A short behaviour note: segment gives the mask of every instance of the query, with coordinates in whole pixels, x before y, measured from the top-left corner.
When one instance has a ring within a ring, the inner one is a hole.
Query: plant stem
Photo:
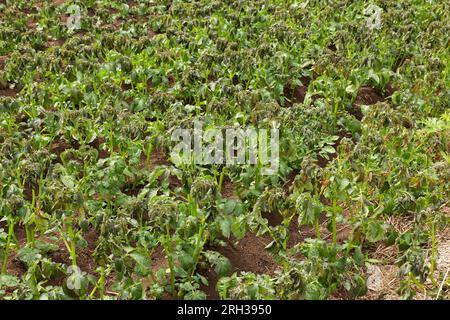
[[[218,193],[220,194],[222,189],[223,183],[224,174],[224,170],[222,170],[220,175],[218,189]]]
[[[434,271],[435,267],[435,223],[436,222],[432,221],[431,228],[431,238],[432,242],[431,251],[431,259],[430,274],[432,275]]]
[[[336,226],[336,199],[333,199],[333,204],[332,217],[332,243],[335,245],[337,242],[337,238],[336,233],[337,235]]]
[[[172,246],[170,234],[169,226],[170,225],[166,224],[166,236],[164,241],[164,245],[169,264],[170,271],[171,275],[171,282],[172,294],[176,296],[175,283],[175,275],[173,259],[172,252]]]
[[[319,241],[321,239],[320,232],[319,224],[319,220],[317,217],[315,220],[315,225],[316,237]]]
[[[191,274],[191,276],[193,276],[195,272],[199,257],[201,249],[203,248],[204,241],[202,241],[204,229],[205,219],[203,216],[198,232],[196,246],[194,252],[194,261],[193,268]]]
[[[8,234],[6,246],[5,251],[4,259],[1,273],[4,274],[6,273],[7,263],[9,255],[11,239],[14,232],[14,224],[11,220],[8,227]]]

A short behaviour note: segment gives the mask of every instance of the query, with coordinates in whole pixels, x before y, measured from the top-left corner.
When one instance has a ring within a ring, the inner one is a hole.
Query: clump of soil
[[[361,106],[364,105],[373,105],[379,102],[383,101],[383,97],[373,88],[368,86],[365,86],[361,87],[353,104],[352,108],[349,112],[359,120],[363,119],[363,115],[361,110]]]
[[[144,154],[141,157],[140,169],[143,169],[147,167],[151,170],[154,170],[157,166],[170,165],[170,163],[167,156],[166,155],[163,151],[159,149],[156,149],[151,153],[149,161]]]
[[[383,98],[374,88],[366,86],[365,86],[361,88],[360,89],[356,98],[355,103],[357,105],[372,105],[383,100]]]
[[[50,151],[51,153],[56,155],[59,162],[60,158],[60,155],[66,150],[72,147],[71,145],[64,140],[62,139],[58,139],[52,143],[50,147]]]
[[[385,101],[398,89],[389,82],[385,87],[382,92],[377,91],[376,89],[369,86],[365,86],[361,87],[354,102],[350,111],[350,114],[354,115],[360,121],[363,117],[361,110],[361,105],[373,105],[379,102]]]
[[[97,245],[97,241],[99,236],[97,230],[91,229],[87,234],[83,235],[87,243],[87,247],[83,248],[77,247],[76,251],[77,255],[77,265],[81,270],[90,274],[96,274],[96,263],[93,254],[95,250]],[[71,258],[69,253],[67,249],[61,240],[58,244],[59,248],[58,250],[49,254],[50,258],[57,263],[61,263],[67,265],[71,265]]]
[[[7,265],[7,274],[13,275],[17,277],[21,277],[27,270],[25,266],[20,260],[16,253],[12,252],[9,256],[8,258]]]
[[[13,97],[15,97],[16,96],[18,92],[16,90],[8,88],[4,88],[6,89],[0,89],[0,96]]]
[[[101,146],[104,142],[105,144],[105,139],[102,137],[96,137],[89,145],[94,148],[97,149],[99,157],[99,159],[104,159],[109,157],[110,155],[109,151],[106,150],[101,148]]]
[[[3,70],[6,64],[7,56],[0,56],[0,70]]]
[[[29,18],[27,21],[27,27],[30,29],[34,29],[32,30],[36,29],[37,25],[37,21],[36,23],[32,18]]]
[[[308,86],[311,80],[311,79],[307,77],[303,77],[300,79],[303,85],[300,85],[294,86],[290,80],[287,85],[284,88],[283,92],[285,99],[286,97],[286,102],[288,106],[291,106],[296,103],[303,103],[305,99],[307,91],[308,91]]]
[[[57,39],[59,40],[51,40],[47,41],[46,46],[46,48],[56,47],[57,46],[61,46],[63,45],[65,41],[61,39]]]
[[[275,260],[273,259],[265,248],[272,240],[271,240],[270,236],[263,236],[259,237],[252,233],[247,233],[236,245],[230,242],[224,247],[215,248],[215,250],[230,260],[232,267],[232,273],[248,272],[252,272],[256,274],[266,274],[273,275],[277,267]],[[207,295],[208,299],[218,299],[219,297],[216,287],[219,278],[215,271],[210,267],[204,271],[204,275],[208,280],[208,286],[202,286],[201,288]]]
[[[395,87],[395,86],[390,83],[388,83],[384,89],[384,93],[383,95],[385,99],[389,97],[395,92],[399,89]]]
[[[252,272],[260,274],[273,274],[277,266],[276,263],[265,248],[273,240],[268,236],[263,236],[259,237],[252,233],[248,233],[235,245],[231,244],[225,247],[221,247],[217,251],[227,257],[230,261],[233,267],[233,272]]]
[[[226,176],[225,176],[222,183],[221,195],[225,198],[232,199],[238,199],[238,197],[236,193],[235,188],[230,178]]]

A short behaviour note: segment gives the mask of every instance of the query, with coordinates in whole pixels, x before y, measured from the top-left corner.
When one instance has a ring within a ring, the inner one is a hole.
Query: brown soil
[[[238,199],[238,197],[236,193],[235,188],[229,177],[225,176],[223,180],[222,186],[221,193],[224,198],[234,199]]]
[[[127,91],[132,89],[132,85],[131,84],[123,83],[121,84],[121,88],[123,91]]]
[[[170,74],[166,77],[168,77],[169,85],[171,87],[173,87],[175,85],[176,81],[175,77],[171,74]]]
[[[90,274],[96,274],[96,267],[97,265],[93,256],[93,252],[94,252],[97,245],[97,241],[99,236],[97,230],[91,229],[87,234],[83,235],[88,244],[86,248],[76,248],[77,258],[77,265],[81,270]],[[61,240],[58,244],[59,248],[58,251],[49,254],[50,257],[54,262],[69,265],[71,265],[71,258],[69,253],[67,249]]]
[[[65,0],[54,0],[52,1],[53,5],[57,6],[61,5],[65,3]]]
[[[361,87],[356,98],[355,103],[357,105],[364,105],[362,104],[368,105],[372,105],[383,100],[383,98],[374,88],[366,86],[362,87]]]
[[[217,251],[227,257],[230,261],[233,267],[233,272],[252,272],[260,274],[273,274],[277,266],[276,263],[265,248],[272,240],[269,236],[265,236],[259,237],[252,233],[248,233],[235,245],[230,244],[225,247],[218,248]]]
[[[6,64],[7,56],[0,56],[0,70],[3,70]]]
[[[33,18],[29,18],[27,21],[27,27],[34,30],[34,28],[35,30],[37,26],[37,22],[34,21]]]
[[[20,260],[16,252],[13,252],[25,246],[27,241],[26,238],[26,232],[24,226],[20,224],[16,224],[14,228],[14,236],[18,246],[14,251],[10,251],[7,263],[7,273],[19,277],[21,277],[27,270],[26,266]],[[0,226],[6,230],[7,227],[6,225],[7,224]]]
[[[59,40],[53,40],[47,41],[46,46],[46,48],[57,47],[57,46],[61,46],[63,45],[65,41],[61,39],[57,39]]]
[[[19,224],[14,226],[14,234],[17,240],[17,241],[21,247],[25,245],[26,243],[26,233],[25,228],[23,225]]]
[[[25,8],[21,10],[23,13],[28,14],[36,14],[38,12],[36,8],[34,7],[30,7],[32,8]]]
[[[20,277],[27,271],[26,266],[22,263],[17,255],[15,251],[10,251],[7,263],[7,273],[15,276]],[[23,225],[16,225],[14,228],[14,235],[18,243],[19,248],[23,247],[26,243],[26,233]],[[6,231],[7,225],[2,226]]]
[[[101,148],[101,145],[105,143],[105,139],[102,137],[96,137],[89,145],[94,148],[97,149],[99,155],[99,159],[104,159],[109,157],[110,155],[109,151]]]
[[[215,250],[229,259],[232,266],[232,273],[251,272],[258,274],[266,274],[273,275],[277,267],[275,260],[273,259],[265,248],[272,240],[271,240],[270,236],[265,236],[259,237],[252,233],[247,233],[243,239],[241,239],[236,245],[230,242],[224,247],[215,248]],[[219,297],[216,288],[219,277],[211,267],[203,271],[204,275],[208,280],[208,286],[202,286],[201,288],[207,295],[208,299],[218,299]]]
[[[201,270],[200,274],[202,274],[208,281],[208,285],[201,285],[200,288],[201,291],[205,292],[207,299],[212,300],[217,300],[219,299],[219,295],[216,289],[217,283],[219,279],[218,275],[217,274],[212,267],[208,267],[208,269],[206,270]]]
[[[337,49],[336,45],[332,43],[333,44],[328,45],[327,48],[331,51],[336,52],[337,50]]]
[[[361,105],[372,105],[377,103],[383,101],[383,97],[373,88],[368,86],[364,86],[362,87],[361,87],[353,104],[353,106],[350,112],[353,115],[359,120],[363,119],[363,115],[361,109]]]
[[[157,166],[170,165],[170,163],[166,155],[163,151],[159,149],[154,149],[156,150],[153,150],[150,156],[150,160],[148,162],[146,157],[143,153],[141,156],[141,161],[140,168],[143,169],[147,167],[147,165],[150,170],[154,170]]]
[[[171,190],[182,187],[182,183],[178,178],[178,177],[172,175],[169,177],[169,181],[170,185],[169,186]]]
[[[7,274],[13,275],[17,277],[21,277],[27,270],[25,266],[20,260],[15,252],[10,252],[7,263]]]
[[[316,233],[314,227],[306,226],[307,225],[299,226],[298,221],[298,216],[294,216],[289,226],[289,237],[287,245],[288,248],[291,248],[298,244],[303,242],[305,239],[310,238],[316,238]]]
[[[390,83],[388,83],[384,89],[384,97],[385,99],[389,98],[392,94],[398,90],[399,89]]]
[[[302,85],[297,86],[293,86],[293,85],[290,81],[284,88],[284,89],[283,93],[287,101],[287,106],[291,106],[296,103],[303,103],[307,93],[309,82],[310,84],[311,79],[307,77],[302,77],[301,79]]]
[[[350,225],[342,224],[337,224],[336,229],[336,241],[339,243],[345,242],[349,238],[351,230],[351,229]],[[321,235],[322,238],[327,241],[330,242],[332,241],[332,234],[326,227],[322,225],[320,229]],[[328,221],[325,222],[328,223]]]
[[[153,253],[151,258],[152,260],[152,271],[155,273],[162,268],[165,269],[169,268],[169,264],[166,258],[166,257],[163,246],[159,246],[155,252]]]
[[[157,33],[153,31],[153,30],[149,28],[148,31],[148,35],[151,39],[152,38],[157,35]]]
[[[18,92],[16,90],[8,88],[4,89],[0,89],[0,96],[14,97],[16,96]]]
[[[63,140],[58,140],[54,142],[53,142],[51,146],[50,147],[50,151],[51,153],[56,155],[59,162],[60,159],[60,155],[66,150],[72,147],[70,144]]]

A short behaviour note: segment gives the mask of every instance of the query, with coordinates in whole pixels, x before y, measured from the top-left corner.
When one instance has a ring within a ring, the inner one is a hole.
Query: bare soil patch
[[[373,105],[379,102],[383,101],[383,97],[373,88],[368,86],[364,86],[360,88],[356,98],[350,111],[350,113],[354,116],[359,120],[363,119],[363,115],[361,110],[361,106],[364,105]]]
[[[305,99],[308,88],[309,82],[310,84],[311,79],[307,77],[303,77],[300,79],[303,85],[296,85],[298,86],[293,85],[291,81],[289,81],[287,85],[284,88],[283,94],[286,99],[287,104],[289,107],[296,103],[303,103]]]
[[[89,145],[94,148],[97,149],[99,155],[99,159],[104,159],[109,157],[110,155],[109,151],[102,148],[101,146],[105,143],[105,139],[102,137],[96,137]]]
[[[52,1],[53,5],[58,6],[63,5],[65,2],[65,0],[54,0]]]
[[[221,193],[224,198],[233,199],[238,199],[238,194],[237,196],[235,188],[230,178],[226,176],[223,179]]]
[[[0,70],[3,70],[6,64],[7,56],[0,56]]]
[[[273,275],[277,267],[275,260],[273,258],[265,248],[272,240],[271,240],[270,236],[257,237],[254,233],[247,233],[236,245],[230,241],[228,242],[227,246],[215,248],[215,250],[230,260],[232,267],[232,273],[248,272],[252,272],[256,274],[266,274]],[[201,288],[207,295],[208,299],[218,299],[219,297],[216,287],[219,277],[211,267],[204,271],[204,275],[208,280],[208,286],[202,286]]]
[[[57,47],[62,46],[65,42],[64,40],[60,39],[56,40],[53,40],[47,41],[46,46],[46,48]]]
[[[87,247],[83,248],[78,247],[76,248],[77,258],[77,265],[81,270],[90,274],[96,274],[96,263],[93,254],[97,245],[97,241],[99,236],[97,230],[91,229],[88,233],[83,235],[83,236],[87,243]],[[71,265],[71,258],[69,253],[67,249],[61,240],[58,244],[59,248],[58,250],[49,254],[50,258],[55,262],[60,263],[67,265]]]
[[[156,150],[153,150],[150,156],[150,157],[149,161],[143,153],[141,156],[141,161],[140,168],[143,169],[147,167],[151,170],[153,170],[158,166],[166,165],[170,165],[170,163],[167,156],[166,155],[163,151],[159,149],[154,149]]]
[[[0,96],[13,97],[15,97],[16,96],[18,92],[14,89],[7,88],[5,89],[0,89]]]

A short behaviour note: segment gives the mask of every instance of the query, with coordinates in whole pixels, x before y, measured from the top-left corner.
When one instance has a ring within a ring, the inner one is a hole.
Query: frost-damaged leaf
[[[149,272],[151,267],[151,259],[147,256],[143,254],[136,252],[134,252],[129,255],[136,261],[136,262],[139,268],[145,273]]]
[[[329,145],[328,145],[324,147],[323,147],[322,151],[329,154],[334,154],[336,151],[334,147]]]
[[[230,262],[229,259],[217,252],[208,250],[204,254],[209,263],[211,263],[214,267],[215,272],[217,273],[219,277],[223,277],[228,275],[231,273],[232,267]]]
[[[72,176],[67,175],[65,175],[61,177],[61,180],[62,182],[67,188],[72,189],[75,187],[75,181]]]
[[[377,242],[383,240],[385,237],[385,230],[382,224],[376,221],[370,221],[367,227],[367,229],[366,236],[368,241],[373,242]]]
[[[42,255],[41,255],[39,250],[31,248],[23,248],[18,251],[18,253],[19,259],[23,262],[28,266],[32,265],[34,261],[41,259]]]
[[[0,274],[0,287],[14,287],[19,285],[19,280],[16,276],[5,274]]]
[[[220,226],[223,236],[226,236],[224,237],[229,238],[230,237],[231,229],[232,222],[231,221],[227,219],[224,219],[220,221]]]

